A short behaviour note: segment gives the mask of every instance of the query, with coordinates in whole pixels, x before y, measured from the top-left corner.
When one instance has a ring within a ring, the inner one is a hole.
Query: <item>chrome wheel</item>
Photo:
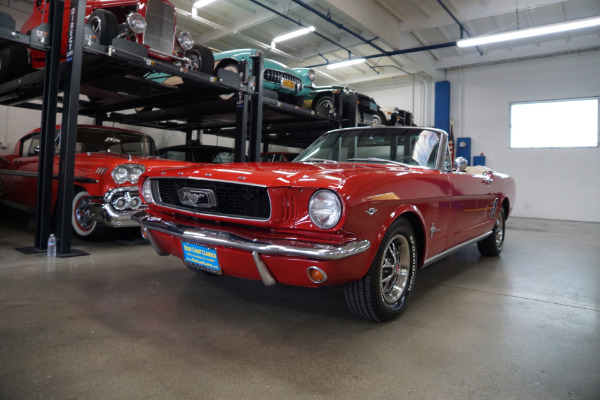
[[[96,16],[89,18],[88,24],[90,27],[93,33],[97,36],[101,36],[102,30],[102,23],[101,19],[97,16]]]
[[[477,243],[478,249],[482,255],[487,256],[497,256],[502,252],[505,235],[505,219],[506,219],[504,210],[505,209],[501,208],[497,213],[497,217],[495,221],[494,226],[490,235],[485,238]]]
[[[504,219],[501,215],[503,213],[499,213],[495,223],[494,232],[495,230],[495,236],[496,248],[501,249],[503,245],[505,224]]]
[[[96,223],[86,205],[87,205],[86,199],[88,196],[88,192],[82,191],[76,194],[73,200],[73,211],[72,224],[75,231],[78,235],[83,236],[87,236],[93,229]]]
[[[72,226],[74,231],[78,236],[87,240],[104,240],[109,233],[109,229],[94,219],[94,216],[87,206],[87,199],[90,195],[84,190],[80,190],[74,195],[72,206]]]
[[[396,235],[390,241],[385,251],[384,257],[382,261],[381,276],[381,293],[384,301],[389,304],[393,304],[398,301],[406,289],[409,277],[410,265],[410,255],[408,241],[403,235]]]

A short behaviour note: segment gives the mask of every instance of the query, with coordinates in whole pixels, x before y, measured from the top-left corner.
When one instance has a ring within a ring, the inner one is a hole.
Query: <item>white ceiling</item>
[[[313,66],[348,58],[350,52],[352,57],[368,57],[367,64],[334,70],[318,67],[318,85],[335,83],[348,84],[390,78],[408,78],[413,74],[440,79],[445,69],[479,64],[586,51],[600,51],[600,28],[588,28],[583,30],[472,48],[459,48],[451,44],[461,38],[461,24],[465,38],[586,18],[600,16],[600,0],[336,0],[219,0],[199,10],[196,17],[191,15],[193,0],[171,0],[180,11],[178,15],[179,27],[194,33],[196,41],[217,50],[226,50],[251,47],[265,50],[266,56],[292,66]],[[274,52],[269,46],[273,37],[298,29],[303,25],[316,27],[316,32],[278,44]],[[392,56],[377,56],[383,53],[409,49],[420,50]],[[424,51],[424,46],[450,46]]]

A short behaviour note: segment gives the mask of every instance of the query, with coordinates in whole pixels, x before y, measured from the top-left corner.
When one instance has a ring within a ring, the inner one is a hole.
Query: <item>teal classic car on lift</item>
[[[314,82],[316,75],[314,70],[307,68],[291,68],[275,60],[264,58],[264,64],[263,87],[276,93],[277,99],[284,102],[301,106],[304,100],[305,96],[309,95],[314,88]],[[214,53],[215,75],[218,75],[218,70],[227,70],[235,73],[239,73],[239,62],[244,61],[248,62],[250,72],[253,65],[253,57],[259,54],[260,50],[254,49],[238,49],[218,53]],[[270,97],[269,92],[265,96]]]

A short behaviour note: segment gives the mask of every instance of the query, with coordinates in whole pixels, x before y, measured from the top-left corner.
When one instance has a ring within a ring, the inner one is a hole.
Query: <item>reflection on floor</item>
[[[509,218],[504,253],[498,258],[481,258],[473,245],[419,272],[416,290],[409,306],[400,319],[384,325],[354,319],[346,310],[340,287],[313,289],[284,286],[265,287],[259,282],[194,274],[173,257],[159,257],[143,240],[122,238],[96,244],[73,239],[73,247],[90,253],[82,257],[47,259],[44,254],[25,255],[13,249],[33,245],[33,219],[3,208],[0,217],[0,399],[275,399],[485,399],[597,399],[600,390],[600,254],[597,247],[600,224]]]

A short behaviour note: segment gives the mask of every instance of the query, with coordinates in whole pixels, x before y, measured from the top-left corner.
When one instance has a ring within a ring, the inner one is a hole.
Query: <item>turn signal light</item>
[[[327,274],[321,269],[315,266],[312,266],[307,269],[307,275],[310,280],[315,283],[319,284],[325,282],[327,279]]]

